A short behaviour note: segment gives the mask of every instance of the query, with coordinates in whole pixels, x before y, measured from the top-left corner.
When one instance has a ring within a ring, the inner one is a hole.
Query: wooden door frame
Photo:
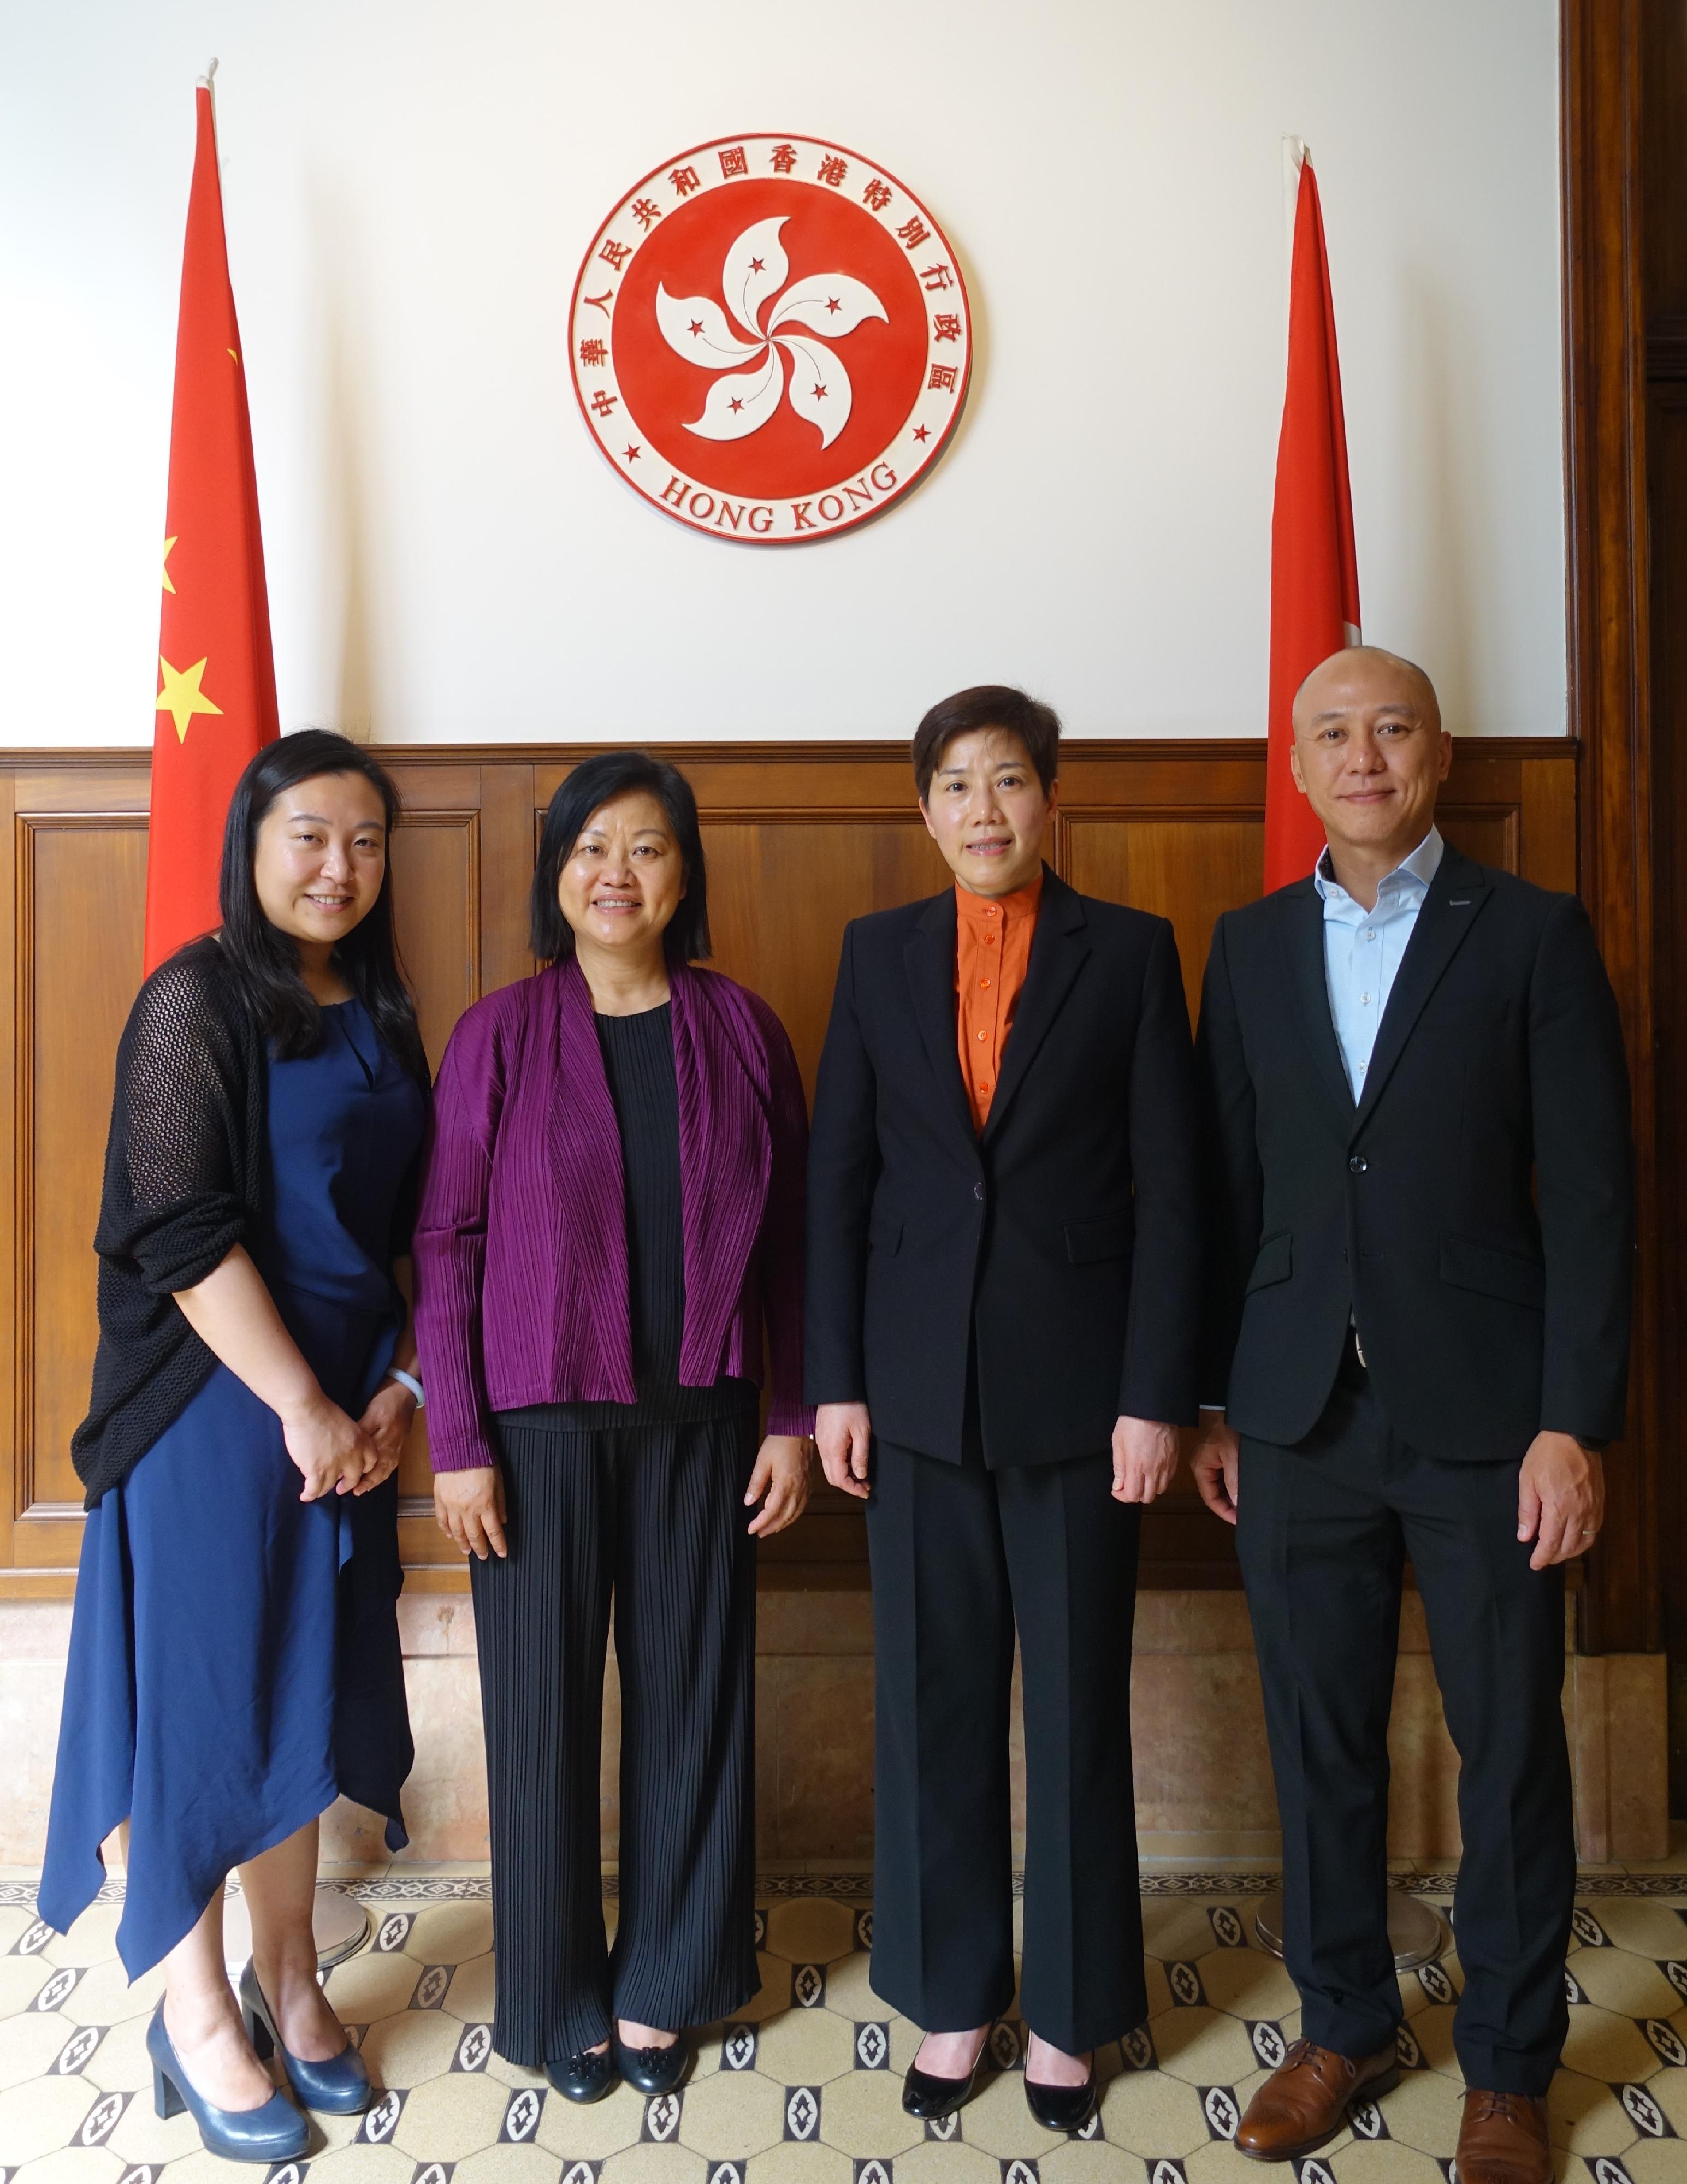
[[[1655,1064],[1655,944],[1644,298],[1641,244],[1641,58],[1645,0],[1561,0],[1561,127],[1569,728],[1580,744],[1579,883],[1618,998],[1633,1076],[1639,1212],[1634,1358],[1627,1435],[1607,1460],[1608,1518],[1579,1599],[1578,1646],[1584,1652],[1654,1652],[1663,1645],[1659,1477],[1660,1254],[1673,1248],[1659,1220],[1659,1138]]]

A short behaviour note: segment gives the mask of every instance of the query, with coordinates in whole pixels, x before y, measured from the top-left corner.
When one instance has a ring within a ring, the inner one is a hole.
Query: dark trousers
[[[1402,2010],[1386,1929],[1388,1738],[1405,1558],[1410,1556],[1424,1607],[1447,1724],[1461,1758],[1459,1805],[1464,1846],[1454,1914],[1464,1988],[1455,2018],[1455,2048],[1468,2085],[1538,2097],[1546,2092],[1568,2027],[1563,1979],[1575,1878],[1572,1791],[1561,1709],[1564,1650],[1563,1569],[1529,1570],[1530,1544],[1517,1540],[1518,1462],[1439,1463],[1422,1457],[1391,1431],[1361,1368],[1351,1356],[1317,1429],[1293,1449],[1243,1440],[1237,1537],[1260,1666],[1283,1839],[1286,1961],[1303,1999],[1302,2033],[1316,2043],[1357,2058],[1389,2047]]]
[[[755,1549],[743,1501],[758,1440],[753,1410],[727,1421],[580,1433],[500,1418],[510,1555],[471,1562],[488,1762],[496,1966],[494,2046],[508,2059],[535,2067],[598,2043],[617,2017],[672,2031],[729,2015],[759,1986],[754,1942],[753,1712]],[[621,1691],[620,1918],[613,1952],[607,1947],[602,1910],[600,1821],[601,1724],[612,1595]]]
[[[965,2031],[1006,2012],[1014,1992],[1008,1732],[1015,1626],[1022,1663],[1027,1808],[1021,2009],[1026,2025],[1064,2051],[1080,2053],[1137,2026],[1147,2016],[1131,1770],[1128,1687],[1139,1531],[1138,1510],[1112,1501],[1109,1457],[990,1472],[975,1462],[957,1466],[879,1442],[867,1514],[876,1640],[876,1866],[872,1983],[876,1993],[926,2031]]]

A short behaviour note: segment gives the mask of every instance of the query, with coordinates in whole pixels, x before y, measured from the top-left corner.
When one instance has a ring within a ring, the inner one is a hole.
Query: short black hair
[[[926,800],[931,780],[949,744],[960,735],[992,728],[1018,735],[1046,793],[1053,786],[1058,772],[1060,722],[1052,708],[1015,687],[985,685],[966,688],[936,703],[923,716],[913,738],[912,755],[918,793],[922,804]]]
[[[593,812],[628,792],[647,792],[662,805],[682,855],[686,889],[664,935],[665,953],[673,962],[707,960],[712,952],[707,902],[707,872],[695,794],[684,776],[675,767],[638,749],[606,752],[580,762],[561,782],[550,800],[543,827],[530,897],[530,945],[536,958],[554,964],[574,953],[574,934],[559,905],[559,874]]]

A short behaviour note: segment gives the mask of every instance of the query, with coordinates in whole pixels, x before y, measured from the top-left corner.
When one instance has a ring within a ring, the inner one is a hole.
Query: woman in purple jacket
[[[472,1006],[453,1033],[436,1088],[436,1130],[414,1243],[417,1324],[439,1524],[470,1554],[488,1758],[497,1959],[494,2045],[578,2102],[600,2098],[621,2077],[648,2094],[676,2088],[689,2064],[684,2028],[732,2014],[754,1994],[753,1711],[755,1542],[793,1522],[807,1502],[812,1415],[800,1404],[805,1100],[789,1039],[765,1002],[721,975],[691,967],[709,952],[705,864],[693,792],[676,769],[630,751],[590,759],[562,782],[546,813],[531,899],[532,948],[548,967]],[[599,1785],[602,1688],[612,1596],[622,1696],[620,1921],[612,1952],[606,1946],[601,1899]],[[772,1381],[768,1437],[757,1444],[764,1329]]]

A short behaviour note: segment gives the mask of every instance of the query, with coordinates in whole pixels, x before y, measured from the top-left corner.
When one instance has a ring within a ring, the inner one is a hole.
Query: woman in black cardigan
[[[221,931],[178,951],[145,981],[121,1039],[98,1238],[100,1337],[89,1413],[72,1442],[87,1505],[40,1912],[66,1929],[99,1887],[102,1839],[127,1821],[127,1880],[118,1949],[131,1977],[162,1959],[165,1993],[147,2034],[159,2114],[190,2109],[210,2150],[237,2159],[286,2161],[306,2150],[305,2120],[260,2061],[278,2048],[292,2093],[322,2113],[358,2113],[371,2097],[367,2074],[319,1987],[311,1920],[320,1813],[342,1791],[386,1814],[389,1846],[403,1845],[398,1795],[411,1760],[397,1630],[396,1462],[419,1395],[407,1301],[409,1234],[428,1100],[427,1062],[394,950],[387,848],[398,799],[383,769],[343,738],[308,731],[266,746],[244,772],[229,809],[221,876]],[[250,1907],[254,1947],[235,2001],[224,1968],[221,1908],[226,1875],[237,1865]]]

